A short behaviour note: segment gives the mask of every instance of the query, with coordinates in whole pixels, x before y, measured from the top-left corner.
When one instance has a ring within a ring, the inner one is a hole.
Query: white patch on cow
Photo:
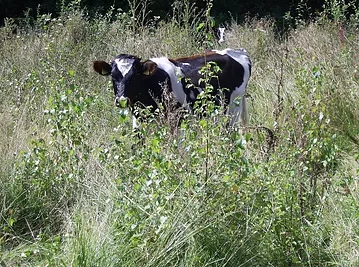
[[[245,92],[250,75],[250,65],[251,65],[249,57],[247,51],[243,49],[236,50],[228,48],[223,50],[214,50],[217,54],[224,55],[228,55],[242,65],[244,69],[243,82],[240,86],[236,87],[235,88],[230,97],[230,101],[229,106],[227,113],[233,115],[230,125],[232,126],[237,123],[239,115],[241,118],[242,125],[246,125],[248,118],[248,114],[246,104]]]
[[[183,74],[179,67],[176,66],[165,57],[162,57],[158,58],[151,58],[150,60],[154,61],[157,65],[160,68],[165,71],[169,75],[172,89],[176,99],[182,104],[180,105],[185,105],[186,103],[186,95],[183,88],[181,81],[180,83],[180,78],[183,77]]]
[[[119,71],[120,71],[123,77],[129,72],[132,67],[133,63],[136,60],[129,58],[124,58],[122,59],[115,59],[115,62]]]

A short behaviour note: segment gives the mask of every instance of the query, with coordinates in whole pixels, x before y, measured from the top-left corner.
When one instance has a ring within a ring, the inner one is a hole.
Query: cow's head
[[[158,68],[156,63],[150,60],[143,62],[136,56],[125,54],[120,54],[111,61],[110,64],[102,60],[93,62],[93,68],[98,73],[105,76],[111,75],[115,97],[115,105],[119,107],[133,106],[138,102],[145,106],[156,106],[153,96],[157,96],[159,88],[151,88],[154,87],[159,87],[158,83],[155,83],[152,76],[157,72]]]

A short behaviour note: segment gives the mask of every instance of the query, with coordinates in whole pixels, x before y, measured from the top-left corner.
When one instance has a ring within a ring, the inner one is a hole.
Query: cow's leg
[[[241,105],[237,104],[233,104],[232,107],[229,108],[229,112],[228,113],[230,116],[230,127],[231,127],[235,126],[238,122],[238,119],[241,113]]]
[[[248,119],[245,94],[245,85],[241,85],[240,87],[236,87],[234,91],[231,93],[230,97],[229,106],[227,112],[231,117],[230,120],[230,126],[232,127],[236,125],[240,116],[241,120],[241,124],[242,126],[246,126]]]
[[[136,119],[135,115],[132,114],[132,126],[133,130],[138,129],[138,128],[137,117]]]
[[[144,144],[144,140],[143,135],[142,135],[138,124],[138,120],[134,114],[132,114],[132,135],[134,138],[133,140],[134,142],[131,147],[132,150],[136,150],[138,146],[143,146]]]

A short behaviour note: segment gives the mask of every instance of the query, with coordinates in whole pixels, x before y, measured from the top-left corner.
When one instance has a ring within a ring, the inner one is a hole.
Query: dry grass
[[[356,38],[348,28],[346,40],[340,40],[337,25],[312,23],[289,32],[286,38],[278,39],[271,20],[252,20],[242,25],[233,22],[227,31],[225,44],[215,44],[215,48],[247,48],[253,62],[253,73],[248,87],[250,128],[244,136],[226,131],[225,118],[189,120],[182,124],[180,133],[173,131],[171,116],[154,118],[151,123],[143,123],[141,143],[132,133],[130,119],[123,116],[112,106],[113,96],[111,82],[91,71],[91,61],[97,59],[109,60],[118,53],[130,53],[146,58],[165,55],[175,57],[197,53],[202,49],[197,32],[174,21],[135,32],[129,31],[128,21],[119,19],[111,23],[103,18],[90,21],[80,11],[67,17],[54,20],[44,30],[10,36],[7,29],[1,29],[0,37],[6,44],[0,46],[0,55],[6,59],[0,67],[0,150],[3,156],[0,160],[1,207],[0,246],[6,253],[0,252],[0,263],[24,265],[77,266],[93,266],[101,262],[101,266],[166,266],[170,265],[197,266],[240,266],[266,265],[289,266],[356,265],[358,228],[356,217],[358,202],[357,184],[359,111],[354,108],[359,99]],[[276,144],[270,151],[266,133],[257,126],[263,126],[274,132]],[[47,218],[36,208],[43,206],[50,211]],[[65,123],[68,127],[60,131],[55,122]],[[82,105],[89,95],[91,100],[86,107]],[[49,222],[58,231],[54,231],[43,222]],[[84,108],[82,113],[76,114],[76,108]],[[22,151],[28,152],[29,157],[22,157]],[[55,104],[49,99],[63,99]],[[72,138],[81,140],[74,146]],[[74,93],[65,95],[70,87]],[[44,140],[44,148],[38,142]]]

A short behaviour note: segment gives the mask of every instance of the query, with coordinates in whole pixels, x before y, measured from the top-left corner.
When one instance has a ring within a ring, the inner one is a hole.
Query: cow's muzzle
[[[124,108],[128,107],[129,103],[129,99],[127,97],[121,96],[120,97],[116,97],[115,100],[115,104],[117,107]]]

